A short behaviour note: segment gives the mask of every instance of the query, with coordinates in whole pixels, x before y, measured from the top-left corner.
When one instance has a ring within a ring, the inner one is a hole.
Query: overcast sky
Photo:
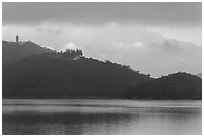
[[[64,50],[67,48],[78,48],[83,50],[85,56],[99,59],[100,60],[107,60],[131,66],[134,70],[138,70],[144,73],[149,74],[154,77],[157,77],[180,71],[186,71],[194,74],[202,71],[202,13],[202,3],[115,3],[7,3],[3,2],[2,19],[3,24],[2,29],[3,40],[14,41],[17,33],[22,41],[30,40],[38,44],[58,50]]]

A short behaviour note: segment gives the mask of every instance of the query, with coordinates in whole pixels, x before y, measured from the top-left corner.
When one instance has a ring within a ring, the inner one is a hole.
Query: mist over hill
[[[201,78],[185,73],[178,73],[156,79],[151,78],[149,74],[143,74],[138,71],[132,70],[129,66],[115,63],[108,60],[104,61],[100,61],[96,59],[88,58],[84,57],[81,50],[67,50],[64,52],[57,52],[47,48],[43,48],[36,44],[31,42],[20,43],[3,41],[2,44],[3,59],[2,61],[3,65],[2,70],[2,84],[3,98],[52,98],[56,99],[67,98],[106,98],[110,99],[114,98],[133,99],[201,99],[202,91],[202,82]]]

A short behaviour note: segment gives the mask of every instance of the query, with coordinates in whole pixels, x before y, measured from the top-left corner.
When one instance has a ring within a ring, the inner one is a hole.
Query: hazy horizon
[[[202,3],[150,3],[152,2],[144,3],[12,3],[3,2],[2,7],[2,39],[4,40],[15,41],[15,37],[18,33],[21,41],[30,40],[42,46],[49,47],[58,50],[65,50],[67,47],[73,49],[78,48],[83,50],[84,56],[96,58],[100,60],[112,60],[110,61],[132,66],[130,67],[135,70],[139,70],[143,73],[149,74],[154,77],[157,77],[180,71],[190,72],[194,74],[202,72]]]

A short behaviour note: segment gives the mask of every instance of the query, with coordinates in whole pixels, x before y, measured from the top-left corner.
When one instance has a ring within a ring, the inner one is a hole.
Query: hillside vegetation
[[[112,63],[108,61],[104,62],[93,59],[82,58],[75,60],[63,58],[59,58],[51,57],[47,54],[43,54],[39,55],[32,55],[22,59],[3,68],[3,97],[6,98],[93,98],[119,98],[123,90],[129,86],[136,86],[139,82],[146,81],[152,79],[146,75],[140,74],[132,70],[127,66],[123,66],[118,64]]]

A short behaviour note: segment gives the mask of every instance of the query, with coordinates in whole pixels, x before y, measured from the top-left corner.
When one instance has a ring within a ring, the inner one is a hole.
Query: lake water
[[[78,99],[56,100],[50,99],[42,100],[34,99],[30,100],[22,99],[3,99],[2,113],[2,133],[14,135],[21,134],[27,134],[31,135],[42,134],[46,135],[53,134],[93,134],[97,135],[112,134],[119,134],[123,135],[128,134],[137,134],[135,135],[144,134],[163,134],[168,135],[175,134],[179,135],[180,134],[184,135],[189,134],[202,134],[202,105],[201,101],[191,101],[187,100],[177,101],[173,100],[163,101],[146,101],[124,100],[106,100],[84,99]]]

